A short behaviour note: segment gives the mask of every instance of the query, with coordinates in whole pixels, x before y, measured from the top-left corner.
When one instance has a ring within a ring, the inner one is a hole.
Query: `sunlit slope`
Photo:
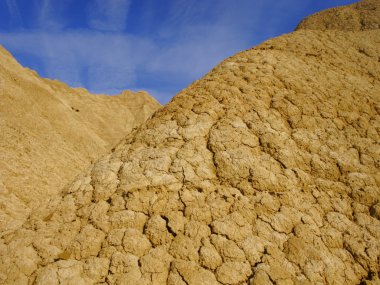
[[[2,240],[0,255],[3,283],[68,284],[93,284],[105,282],[109,284],[327,284],[378,284],[380,249],[380,44],[380,31],[377,27],[364,30],[347,31],[343,29],[321,30],[317,26],[312,29],[304,29],[273,39],[225,60],[204,77],[184,90],[143,125],[129,135],[110,153],[94,164],[67,187],[61,197],[32,215],[20,230]],[[366,5],[372,5],[377,12],[377,1],[365,1]]]

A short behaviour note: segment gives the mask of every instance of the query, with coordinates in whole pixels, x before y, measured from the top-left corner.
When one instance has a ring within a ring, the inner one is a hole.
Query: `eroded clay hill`
[[[364,2],[338,11],[353,11],[362,15],[375,15],[364,29],[348,29],[333,25],[334,17],[323,17],[332,23],[321,29],[311,24],[319,21],[317,15],[303,22],[305,28],[269,41],[225,60],[207,75],[184,90],[143,125],[125,138],[112,153],[102,158],[68,187],[62,198],[54,201],[47,207],[34,212],[22,229],[3,236],[0,242],[1,281],[7,284],[89,284],[96,283],[119,284],[330,284],[378,284],[380,248],[380,55],[379,4],[377,0]]]
[[[61,188],[73,180],[78,173],[82,171],[102,155],[111,151],[112,147],[129,132],[159,108],[159,104],[147,94],[142,92],[134,93],[127,91],[117,96],[93,95],[82,89],[73,89],[60,82],[40,78],[35,72],[22,67],[4,48],[0,47],[0,212],[1,236],[20,226],[32,210],[58,193]]]

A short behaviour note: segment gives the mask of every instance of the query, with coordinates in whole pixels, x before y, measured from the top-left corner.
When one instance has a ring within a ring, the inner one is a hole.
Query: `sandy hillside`
[[[208,74],[185,89],[144,124],[125,138],[112,153],[103,157],[66,188],[61,198],[34,212],[21,229],[3,236],[0,242],[0,280],[6,284],[169,284],[173,285],[200,284],[379,284],[380,254],[380,1],[370,0],[344,8],[326,11],[304,20],[295,32],[268,41],[254,48],[237,54],[219,64]]]
[[[127,91],[117,96],[94,95],[89,93],[84,89],[73,89],[60,82],[40,78],[35,72],[22,67],[4,48],[0,47],[0,187],[0,225],[3,233],[10,229],[17,228],[32,209],[53,196],[79,173],[102,155],[110,151],[117,142],[135,127],[146,120],[160,106],[154,99],[144,92],[135,93]]]

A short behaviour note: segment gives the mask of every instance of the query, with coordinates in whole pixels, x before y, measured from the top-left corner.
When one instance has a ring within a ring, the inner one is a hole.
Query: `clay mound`
[[[377,284],[380,260],[380,45],[380,29],[357,32],[302,30],[268,41],[250,50],[242,52],[222,62],[207,75],[184,90],[143,125],[125,138],[112,153],[104,157],[74,181],[61,198],[34,213],[22,229],[1,238],[0,243],[1,281],[7,284],[88,284],[105,282],[111,284],[357,284]]]
[[[74,179],[76,175],[87,167],[99,157],[109,152],[124,135],[143,122],[160,106],[154,99],[144,92],[134,93],[128,90],[117,96],[93,95],[83,89],[73,89],[60,82],[41,78],[33,71],[23,68],[4,48],[0,47],[0,186],[0,226],[3,234],[20,226],[32,209],[56,195],[61,188]]]

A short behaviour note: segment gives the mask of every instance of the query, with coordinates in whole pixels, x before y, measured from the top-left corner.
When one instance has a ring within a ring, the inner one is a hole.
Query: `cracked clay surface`
[[[204,77],[181,92],[166,106],[155,113],[153,117],[123,140],[112,153],[100,159],[70,185],[59,199],[34,213],[21,228],[0,238],[0,283],[11,284],[166,284],[174,285],[197,284],[360,284],[378,284],[380,256],[380,31],[377,27],[350,31],[339,29],[311,30],[306,28],[271,40],[225,60]],[[363,1],[356,9],[372,8],[380,17],[378,1]]]

